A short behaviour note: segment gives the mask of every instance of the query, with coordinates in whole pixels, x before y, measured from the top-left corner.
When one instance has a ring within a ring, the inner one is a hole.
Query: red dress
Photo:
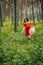
[[[32,25],[33,24],[26,22],[28,23],[24,23],[25,31],[25,35],[28,36],[30,35],[29,31]]]

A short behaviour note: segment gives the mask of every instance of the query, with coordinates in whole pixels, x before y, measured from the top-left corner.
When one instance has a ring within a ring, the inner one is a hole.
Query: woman
[[[23,27],[24,25],[22,32],[25,31],[25,35],[29,40],[31,36],[30,31],[31,26],[32,28],[32,23],[29,22],[28,18],[27,18],[23,20],[25,21],[24,22]]]

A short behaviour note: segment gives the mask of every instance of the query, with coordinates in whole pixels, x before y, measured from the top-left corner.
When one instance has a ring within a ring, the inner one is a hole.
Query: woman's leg
[[[31,35],[27,36],[26,35],[27,39],[29,39],[31,38]]]

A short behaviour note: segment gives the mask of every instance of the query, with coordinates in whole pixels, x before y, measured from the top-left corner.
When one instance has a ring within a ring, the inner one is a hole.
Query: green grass
[[[19,33],[22,29],[22,28],[21,24],[20,26],[18,26],[17,30],[18,28],[18,32],[15,33],[13,30],[14,29],[12,25],[12,28],[10,25],[9,29],[7,26],[5,30],[5,27],[2,28],[0,39],[0,65],[2,64],[5,65],[43,65],[43,31],[42,24],[40,23],[35,25],[36,29],[36,31],[34,35],[32,36],[30,40],[27,40],[25,36],[23,34],[19,34]]]

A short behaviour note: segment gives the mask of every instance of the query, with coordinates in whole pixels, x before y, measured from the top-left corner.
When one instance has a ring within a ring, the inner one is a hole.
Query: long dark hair
[[[29,22],[29,20],[30,19],[26,18],[24,19],[24,23]]]

